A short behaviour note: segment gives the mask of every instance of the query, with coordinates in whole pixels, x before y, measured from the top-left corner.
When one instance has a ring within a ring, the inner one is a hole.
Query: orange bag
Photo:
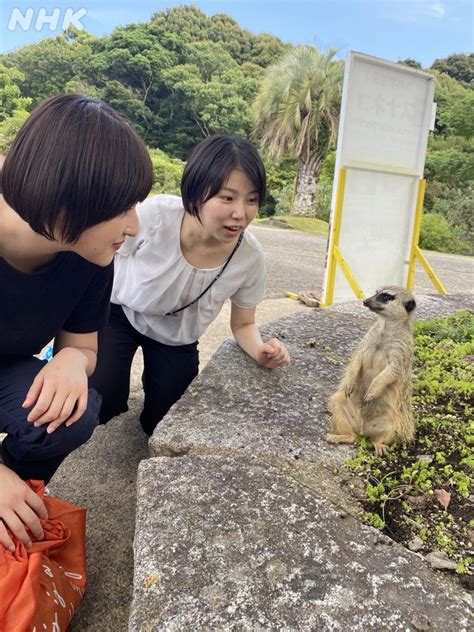
[[[47,629],[56,632],[65,632],[79,603],[81,602],[86,584],[85,535],[85,518],[86,510],[54,497],[44,496],[44,483],[37,481],[27,481],[31,488],[44,500],[48,513],[48,519],[41,521],[44,532],[44,540],[40,542],[34,541],[30,549],[26,549],[22,543],[17,540],[14,554],[0,545],[0,632],[42,632]]]

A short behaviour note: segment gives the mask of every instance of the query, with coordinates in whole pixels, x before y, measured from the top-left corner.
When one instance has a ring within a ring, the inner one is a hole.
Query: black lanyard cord
[[[242,232],[232,252],[222,268],[216,276],[211,282],[201,293],[198,297],[189,303],[182,307],[178,309],[169,312],[165,314],[165,316],[174,315],[193,305],[201,299],[208,291],[212,286],[219,278],[223,273],[237,250],[243,238],[243,232]]]

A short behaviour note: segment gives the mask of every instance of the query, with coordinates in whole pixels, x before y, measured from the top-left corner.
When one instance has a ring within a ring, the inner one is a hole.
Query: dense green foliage
[[[173,157],[185,158],[190,148],[204,137],[220,131],[249,134],[251,129],[250,106],[264,68],[278,59],[288,47],[275,37],[265,34],[255,36],[243,29],[230,16],[219,14],[209,17],[194,6],[180,6],[157,13],[147,22],[118,27],[108,36],[99,38],[88,33],[71,28],[62,35],[42,40],[36,44],[23,47],[2,57],[3,64],[20,72],[15,83],[23,96],[31,97],[33,106],[47,97],[66,90],[79,90],[104,99],[119,111],[137,130],[151,147],[158,147]]]
[[[357,455],[347,463],[349,469],[362,479],[364,491],[360,499],[364,508],[364,521],[381,529],[393,538],[406,544],[416,536],[422,540],[421,552],[440,551],[455,562],[456,572],[463,576],[465,581],[472,581],[473,560],[469,553],[474,522],[469,498],[472,493],[474,462],[473,456],[474,436],[474,315],[466,311],[450,317],[417,322],[415,326],[415,356],[413,390],[413,407],[416,430],[415,440],[410,444],[394,447],[388,455],[379,458],[365,441]],[[353,490],[358,486],[351,482]]]
[[[472,194],[474,186],[474,118],[472,114],[474,106],[474,83],[462,83],[447,74],[439,72],[442,60],[437,60],[433,66],[437,79],[435,97],[437,103],[436,132],[430,137],[425,169],[427,184],[425,203],[426,214],[422,225],[421,240],[422,247],[463,254],[474,255],[474,235],[473,231],[474,199]],[[463,59],[466,67],[470,65],[472,74],[474,75],[474,56],[458,56],[454,57]],[[436,232],[436,247],[433,242],[433,232]]]
[[[250,135],[252,129],[251,108],[266,76],[272,76],[272,67],[305,51],[312,54],[311,47],[293,47],[268,34],[251,34],[225,13],[208,16],[195,6],[179,6],[155,13],[149,21],[118,27],[108,36],[100,37],[72,28],[64,33],[18,49],[0,57],[0,151],[4,151],[33,107],[45,98],[63,91],[81,91],[104,99],[119,111],[144,138],[151,149],[161,150],[171,158],[154,154],[157,189],[168,186],[177,191],[177,159],[184,160],[193,145],[210,134],[220,132]],[[474,55],[455,54],[435,61],[431,70],[437,76],[436,99],[438,105],[435,133],[431,135],[426,164],[427,189],[425,203],[426,218],[422,228],[422,246],[474,255],[473,214],[474,147],[472,110],[474,103]],[[299,171],[297,143],[286,144],[282,160],[266,159],[269,176],[269,198],[262,214],[289,214],[295,200],[296,178]],[[334,146],[328,147],[323,136],[330,130],[321,128],[324,150],[318,168],[317,194],[312,202],[312,211],[316,217],[327,220],[329,216],[334,164]],[[313,122],[303,106],[287,110],[295,120]],[[323,80],[304,91],[304,81],[299,94],[316,101]],[[417,60],[407,59],[401,62],[420,69]],[[257,131],[254,139],[259,145],[263,132]],[[330,110],[333,124],[338,115]]]

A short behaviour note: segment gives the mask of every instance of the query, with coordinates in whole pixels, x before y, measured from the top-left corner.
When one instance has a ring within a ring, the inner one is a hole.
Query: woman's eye
[[[228,202],[232,201],[232,197],[224,195],[220,197],[225,201]]]

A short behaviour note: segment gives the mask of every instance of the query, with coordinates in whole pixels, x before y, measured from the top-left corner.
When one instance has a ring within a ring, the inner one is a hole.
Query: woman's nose
[[[232,212],[232,216],[235,217],[242,217],[244,214],[244,203],[239,201],[236,201],[233,206]]]

